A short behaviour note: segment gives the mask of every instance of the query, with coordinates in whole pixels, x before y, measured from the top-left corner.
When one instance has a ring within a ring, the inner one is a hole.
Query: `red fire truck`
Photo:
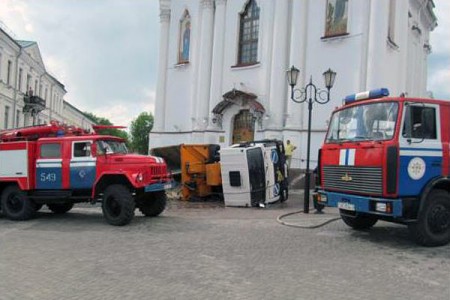
[[[9,130],[0,132],[0,208],[6,217],[13,220],[24,220],[32,218],[44,204],[54,213],[66,213],[78,202],[101,202],[104,217],[110,225],[127,225],[132,219],[136,207],[146,216],[157,216],[165,209],[166,203],[165,190],[172,187],[172,181],[164,160],[158,157],[129,154],[122,138],[87,132],[81,129],[63,125],[56,121],[49,124]],[[95,131],[102,126],[94,127]]]
[[[332,115],[325,141],[319,153],[318,179],[319,185],[315,198],[318,203],[327,206],[339,208],[342,219],[348,225],[356,229],[366,229],[372,227],[378,219],[407,225],[412,236],[417,243],[426,246],[437,246],[447,244],[450,240],[450,162],[449,158],[450,122],[450,101],[401,97],[387,97],[390,92],[386,89],[378,89],[345,97],[343,106],[335,110]]]

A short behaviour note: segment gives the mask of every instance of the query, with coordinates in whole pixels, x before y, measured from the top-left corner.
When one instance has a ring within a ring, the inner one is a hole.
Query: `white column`
[[[169,41],[170,19],[170,9],[160,9],[160,29],[159,52],[159,56],[158,77],[157,84],[154,123],[153,132],[157,132],[164,131],[165,123],[165,114],[166,92],[166,87],[168,56]]]
[[[288,24],[289,0],[276,0],[275,10],[274,27],[272,53],[270,91],[269,97],[270,109],[270,122],[269,129],[282,129],[285,108],[287,99],[286,98],[287,93],[286,72],[288,60],[287,50],[288,48],[288,37],[286,33],[289,32]]]
[[[370,14],[369,33],[368,44],[367,67],[367,75],[366,88],[371,89],[378,88],[383,82],[383,64],[385,51],[385,47],[387,36],[388,24],[387,20],[389,3],[388,0],[370,1]]]
[[[307,39],[307,34],[308,16],[307,12],[308,8],[308,0],[298,1],[294,0],[292,8],[291,29],[290,59],[288,67],[289,69],[293,65],[299,69],[300,69],[300,73],[297,84],[297,88],[305,86],[306,59]],[[286,98],[288,103],[287,108],[287,117],[286,128],[299,129],[303,121],[303,117],[302,108],[307,106],[293,102],[290,98],[291,94],[290,88],[289,86]],[[284,75],[285,84],[287,85],[286,72]]]
[[[408,14],[397,14],[397,18],[399,19],[396,24],[396,34],[395,36],[398,43],[400,54],[400,64],[399,79],[398,83],[399,93],[407,92],[407,79],[408,75],[407,71],[408,59],[408,33],[410,29],[409,24],[408,18]],[[396,12],[404,12],[408,11],[409,7],[409,3],[405,1],[399,1],[395,3],[397,4]]]
[[[213,45],[213,34],[214,18],[213,14],[214,6],[213,0],[201,0],[202,16],[200,34],[200,50],[198,91],[197,114],[196,130],[201,130],[206,128],[208,119],[209,99],[211,84],[211,69]]]
[[[222,90],[223,68],[225,31],[226,8],[226,4],[227,0],[216,0],[216,5],[214,25],[214,35],[213,46],[212,59],[211,82],[211,86],[209,104],[209,108],[208,112],[211,117],[212,115],[212,111],[217,103],[221,101],[222,95]],[[218,127],[211,122],[210,122],[208,127],[211,129]]]

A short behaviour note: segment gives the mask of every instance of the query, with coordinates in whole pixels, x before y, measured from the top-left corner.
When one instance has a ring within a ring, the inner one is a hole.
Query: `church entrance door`
[[[256,118],[251,114],[249,110],[241,110],[234,118],[233,130],[232,143],[235,144],[242,142],[249,141],[254,141],[254,136],[255,122]]]

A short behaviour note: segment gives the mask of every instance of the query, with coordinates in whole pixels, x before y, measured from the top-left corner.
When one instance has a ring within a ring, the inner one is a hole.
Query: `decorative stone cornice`
[[[214,1],[212,0],[201,0],[201,8],[204,9],[213,9],[214,7]]]

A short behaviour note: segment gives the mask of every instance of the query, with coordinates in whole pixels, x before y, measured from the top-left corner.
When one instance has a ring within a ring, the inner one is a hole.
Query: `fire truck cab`
[[[345,97],[345,104],[333,112],[327,134],[323,146],[319,151],[318,180],[319,186],[314,196],[318,203],[327,206],[339,208],[342,219],[348,225],[356,229],[366,229],[371,227],[379,220],[406,224],[414,240],[419,244],[427,246],[437,246],[447,244],[450,240],[450,169],[449,150],[450,130],[450,102],[442,100],[410,98],[406,97],[388,97],[389,93],[388,89],[378,89]]]
[[[102,202],[103,214],[107,222],[113,225],[126,225],[133,219],[135,207],[147,216],[157,216],[164,210],[166,203],[165,190],[172,187],[171,177],[163,159],[158,157],[129,154],[124,141],[118,137],[86,133],[82,130],[53,122],[48,125],[35,126],[0,132],[0,209],[11,220],[24,220],[32,218],[45,203],[54,213],[64,213],[70,210],[76,202]]]

